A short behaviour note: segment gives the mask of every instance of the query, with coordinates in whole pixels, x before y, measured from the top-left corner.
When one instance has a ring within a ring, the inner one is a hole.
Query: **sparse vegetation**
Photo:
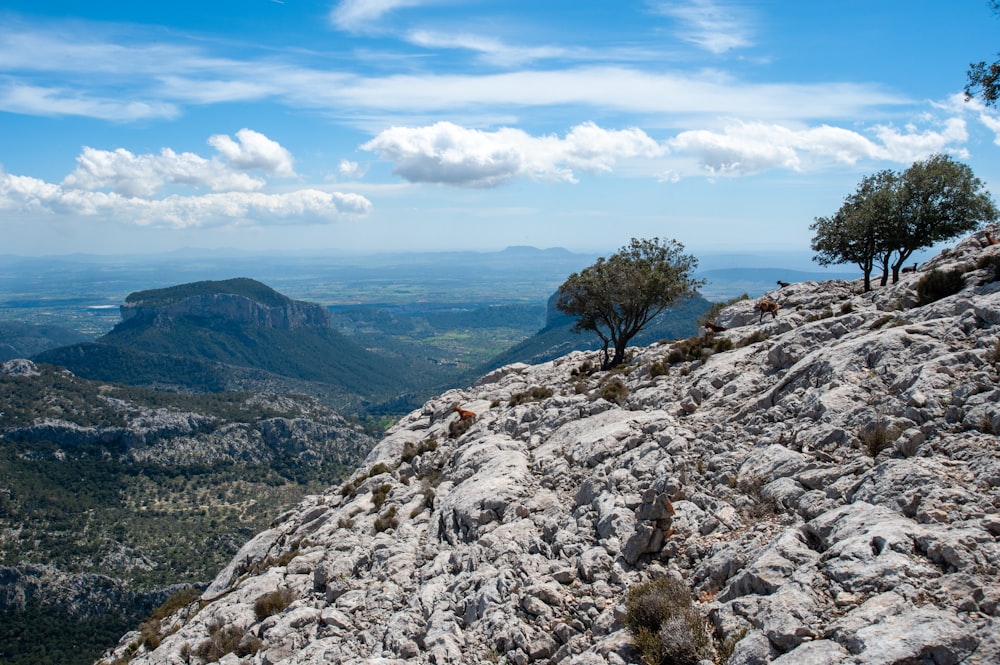
[[[627,387],[624,382],[617,378],[612,378],[601,385],[597,392],[598,396],[612,403],[619,405],[623,404],[629,392]]]
[[[508,401],[508,405],[512,407],[531,402],[544,400],[552,396],[554,392],[552,388],[540,386],[536,386],[527,391],[524,391],[513,394]]]
[[[955,269],[944,271],[936,269],[923,276],[919,281],[916,288],[919,307],[926,305],[948,296],[956,294],[964,288],[965,282],[963,270]]]
[[[692,336],[674,343],[667,357],[667,362],[673,364],[688,361],[704,360],[706,356],[719,352],[727,351],[733,349],[733,341],[727,337],[714,337]]]
[[[988,275],[985,282],[991,282],[1000,281],[1000,254],[996,253],[983,255],[978,261],[976,267],[981,270],[988,270]]]
[[[257,599],[254,604],[254,611],[257,621],[262,621],[266,618],[283,612],[296,598],[295,594],[291,589],[284,588],[273,591],[267,593]]]
[[[874,458],[883,450],[889,447],[898,436],[898,432],[889,427],[883,415],[879,414],[873,422],[863,427],[858,436],[864,450],[870,457]]]
[[[711,639],[704,620],[693,606],[690,591],[683,583],[669,577],[664,577],[638,584],[629,589],[627,597],[625,622],[633,637],[633,645],[640,652],[643,665],[696,665],[700,660],[711,657]]]
[[[397,508],[394,504],[385,512],[375,519],[374,524],[374,533],[380,533],[398,527],[399,521],[397,517]]]

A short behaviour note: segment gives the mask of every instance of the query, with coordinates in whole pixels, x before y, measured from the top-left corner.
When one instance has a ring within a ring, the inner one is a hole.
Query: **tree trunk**
[[[864,292],[869,292],[871,289],[871,275],[870,271],[864,271]]]
[[[625,345],[617,345],[615,349],[614,355],[610,363],[606,363],[605,370],[613,369],[619,365],[624,361],[625,353]]]

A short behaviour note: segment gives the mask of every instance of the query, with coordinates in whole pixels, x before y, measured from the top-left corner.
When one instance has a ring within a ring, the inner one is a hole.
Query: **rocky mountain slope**
[[[447,392],[403,419],[377,446],[349,482],[306,500],[247,543],[195,602],[130,634],[104,662],[268,664],[340,663],[635,663],[663,648],[676,662],[930,664],[1000,662],[1000,256],[973,236],[895,284],[862,294],[858,282],[800,283],[768,294],[782,305],[777,318],[760,321],[752,301],[733,304],[717,320],[729,329],[708,342],[692,340],[640,348],[619,372],[594,372],[594,354],[580,351],[535,367],[516,363],[493,372],[468,389]],[[959,275],[959,293],[919,305],[917,284],[936,268]],[[461,420],[455,404],[478,415]]]
[[[247,538],[266,526],[275,515],[350,473],[375,443],[369,435],[313,400],[299,396],[228,394],[204,396],[174,394],[87,381],[61,369],[20,359],[0,363],[0,663],[89,663],[182,584],[205,585]]]

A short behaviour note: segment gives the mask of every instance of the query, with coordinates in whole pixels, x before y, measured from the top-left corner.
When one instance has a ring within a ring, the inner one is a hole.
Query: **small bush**
[[[991,282],[1000,281],[1000,254],[995,253],[982,256],[977,263],[977,268],[989,271],[986,282]]]
[[[651,364],[649,371],[651,379],[652,378],[669,374],[669,363],[662,359]]]
[[[384,513],[377,518],[374,523],[374,532],[379,533],[398,527],[399,522],[396,516],[397,512],[397,508],[394,504]]]
[[[209,625],[209,638],[199,644],[194,651],[194,655],[208,663],[216,662],[229,653],[236,653],[239,649],[245,633],[236,626],[223,626],[218,621]],[[237,655],[251,655],[249,652]]]
[[[599,396],[604,399],[620,406],[624,401],[628,394],[628,389],[624,382],[616,378],[603,383],[599,390]]]
[[[439,445],[435,437],[431,437],[420,442],[419,445],[415,445],[411,442],[405,442],[401,458],[404,463],[408,463],[418,456],[428,452],[432,452],[436,450]]]
[[[537,386],[529,390],[513,394],[508,401],[508,405],[512,407],[530,402],[543,400],[551,397],[554,393],[553,388]]]
[[[574,376],[587,376],[594,373],[597,370],[592,361],[586,359],[579,367],[572,370],[571,375]]]
[[[257,621],[262,621],[266,618],[283,612],[295,599],[295,593],[291,590],[286,588],[273,591],[265,594],[257,599],[254,605],[254,610]]]
[[[385,502],[388,495],[392,488],[391,484],[386,483],[381,485],[373,491],[373,502],[376,509],[380,509]]]
[[[449,423],[449,434],[450,438],[458,438],[468,431],[474,423],[474,419],[470,418],[464,419],[459,418],[454,420]]]
[[[874,422],[862,429],[859,434],[859,438],[864,449],[870,457],[874,458],[883,450],[885,449],[897,438],[898,434],[894,429],[888,427],[886,421],[882,416],[878,416]]]
[[[842,303],[840,310],[840,315],[844,315],[852,313],[854,309],[853,304],[849,301]]]
[[[964,273],[957,269],[946,271],[935,269],[921,278],[916,287],[918,301],[918,305],[922,306],[955,294],[962,290],[965,285]]]
[[[644,665],[694,665],[711,654],[711,640],[702,618],[693,607],[690,591],[683,583],[668,577],[664,577],[630,587],[627,598],[625,622],[633,637],[633,646],[640,652]]]
[[[369,472],[368,475],[369,478],[379,475],[391,472],[393,470],[386,464],[381,462],[374,465]]]

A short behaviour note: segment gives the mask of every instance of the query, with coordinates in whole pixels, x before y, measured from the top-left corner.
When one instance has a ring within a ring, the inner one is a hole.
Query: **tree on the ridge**
[[[877,263],[882,269],[884,286],[891,256],[888,240],[887,220],[891,218],[893,202],[892,193],[897,176],[892,171],[885,170],[863,178],[856,191],[848,197],[843,205],[833,217],[818,217],[809,228],[816,232],[811,247],[818,254],[813,258],[823,266],[846,263],[854,263],[862,270],[864,278],[864,290],[869,292],[871,274]]]
[[[893,283],[897,282],[900,268],[915,251],[975,230],[982,224],[996,221],[998,211],[989,193],[984,188],[984,183],[976,177],[968,165],[955,161],[946,155],[937,154],[922,162],[915,162],[902,174],[897,200],[898,210],[896,223],[891,226],[897,233],[890,239],[897,257],[892,266]]]
[[[1000,93],[1000,59],[988,65],[985,61],[970,64],[967,74],[967,83],[965,87],[965,97],[967,102],[978,95],[987,106],[996,106]],[[995,12],[1000,13],[1000,0],[991,0],[990,4]]]
[[[570,276],[557,292],[555,306],[564,313],[576,317],[575,331],[594,331],[602,341],[603,369],[613,369],[623,361],[627,344],[646,324],[663,311],[684,298],[691,297],[704,282],[693,278],[698,259],[683,253],[683,245],[673,240],[665,241],[633,238],[630,243],[608,258],[600,258],[594,265]],[[614,357],[608,357],[611,344],[614,348]]]
[[[863,271],[866,291],[870,290],[870,274],[877,264],[882,270],[881,284],[885,286],[891,269],[893,283],[898,281],[900,269],[914,252],[979,228],[982,223],[994,221],[999,213],[982,182],[973,175],[971,168],[944,155],[938,154],[912,165],[900,174],[885,170],[864,178],[834,216],[817,218],[809,228],[816,232],[811,247],[817,253],[813,258],[822,265],[854,263]]]

